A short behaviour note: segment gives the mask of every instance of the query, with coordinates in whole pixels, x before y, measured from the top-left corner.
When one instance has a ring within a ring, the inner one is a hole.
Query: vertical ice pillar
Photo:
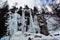
[[[17,32],[17,26],[18,28],[17,23],[17,13],[15,13],[17,12],[13,13],[10,15],[10,19],[8,23],[9,23],[9,28],[11,36],[12,35]]]
[[[14,28],[14,33],[16,33],[18,28],[16,27],[18,27],[17,22],[17,16],[18,16],[16,12],[15,11],[14,18],[14,26],[13,24]]]
[[[9,26],[8,26],[10,33],[10,35],[12,35],[14,31],[13,30],[13,25],[12,27],[13,20],[11,18],[11,14],[8,16],[10,16],[8,22]]]
[[[25,19],[25,14],[23,9],[22,11],[22,33],[24,33],[25,29],[24,31]]]
[[[33,19],[31,13],[32,13],[31,10],[29,10],[30,14],[30,21],[29,32],[34,33],[35,32],[34,27]]]

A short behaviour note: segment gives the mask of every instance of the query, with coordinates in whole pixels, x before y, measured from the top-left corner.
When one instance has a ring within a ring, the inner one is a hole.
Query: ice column
[[[15,12],[14,17],[14,33],[16,33],[18,28],[16,27],[18,27],[17,22],[17,16],[18,18],[17,12]]]
[[[22,33],[24,33],[25,29],[24,31],[25,19],[25,14],[23,9],[22,11]]]
[[[34,33],[35,32],[33,20],[31,13],[31,10],[29,10],[30,12],[30,21],[29,32]]]
[[[17,26],[18,28],[17,21],[17,13],[15,13],[17,12],[13,13],[10,15],[10,19],[8,23],[9,23],[9,27],[10,33],[11,35],[17,32]]]

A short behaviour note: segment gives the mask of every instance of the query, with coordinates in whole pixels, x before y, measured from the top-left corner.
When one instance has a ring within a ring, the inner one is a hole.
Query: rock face
[[[48,32],[46,20],[43,15],[38,15],[39,18],[38,19],[40,30],[41,30],[40,33],[46,35],[46,36],[49,35],[49,32]]]

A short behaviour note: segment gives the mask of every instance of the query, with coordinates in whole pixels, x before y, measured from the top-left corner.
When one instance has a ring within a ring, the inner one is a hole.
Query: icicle
[[[34,33],[35,32],[34,27],[33,19],[31,14],[31,10],[29,10],[30,12],[30,23],[29,32]]]
[[[25,18],[25,14],[23,9],[22,11],[22,32],[23,34],[25,30],[24,30]]]
[[[11,14],[9,18],[11,20],[8,20],[9,27],[8,25],[8,27],[10,31],[10,34],[13,34],[12,27],[13,27],[12,24]]]
[[[10,33],[11,35],[17,32],[17,26],[18,28],[17,21],[17,13],[16,12],[10,15],[10,20],[8,21]],[[12,15],[13,18],[11,18]]]
[[[14,27],[14,33],[18,32],[17,31],[17,26],[18,28],[17,21],[17,13],[15,11],[14,18],[15,16],[14,20],[15,24],[14,22],[15,29]]]

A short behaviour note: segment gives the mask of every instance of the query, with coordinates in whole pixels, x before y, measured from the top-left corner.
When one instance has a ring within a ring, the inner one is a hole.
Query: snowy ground
[[[12,36],[10,39],[11,40],[28,40],[29,37],[33,40],[60,40],[60,35],[58,36],[53,36],[55,35],[50,36],[49,34],[49,36],[45,36],[41,34],[34,34],[28,33],[22,34],[22,32],[18,31],[20,32],[18,32],[13,35]],[[9,40],[9,36],[5,37],[0,40]],[[32,34],[29,36],[25,36],[29,34]],[[36,38],[36,36],[37,36],[37,37]]]

